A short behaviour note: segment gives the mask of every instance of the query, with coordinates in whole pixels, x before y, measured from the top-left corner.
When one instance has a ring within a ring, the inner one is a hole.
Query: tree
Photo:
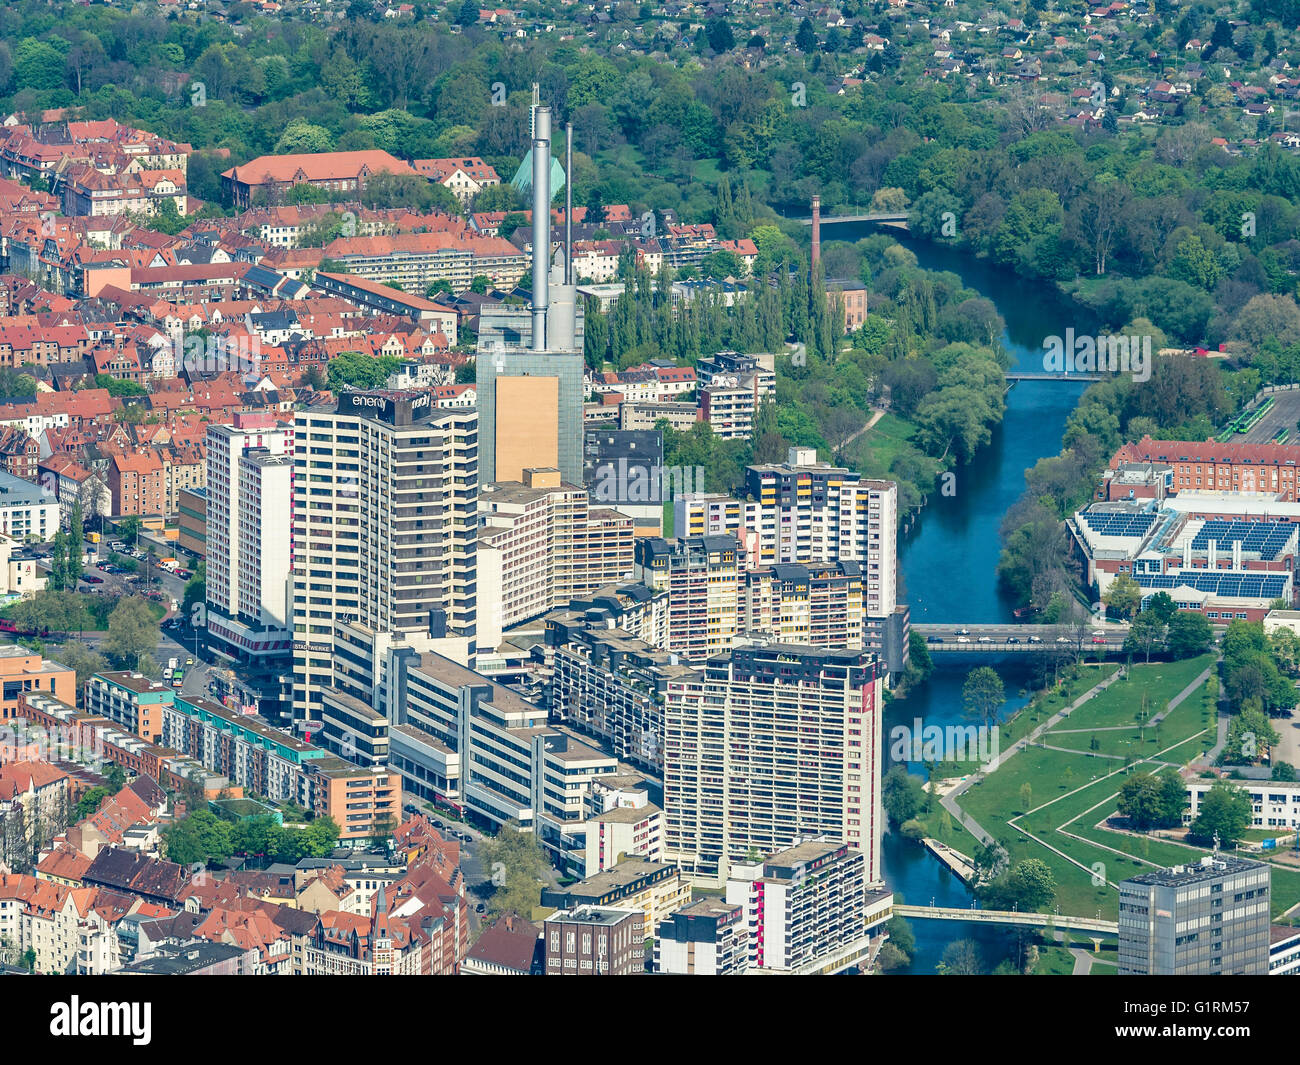
[[[1110,584],[1102,598],[1107,608],[1108,615],[1112,613],[1120,618],[1129,618],[1139,609],[1142,598],[1142,591],[1136,580],[1127,574],[1118,574]]]
[[[876,956],[876,968],[882,972],[889,972],[907,967],[910,963],[910,959],[891,941],[886,941],[881,947]]]
[[[977,882],[982,883],[998,879],[1005,873],[1009,865],[1009,854],[996,840],[988,843],[977,845],[972,856]]]
[[[1049,866],[1039,859],[1026,859],[1019,862],[1006,874],[981,887],[979,893],[981,901],[993,909],[1016,910],[1023,912],[1045,912],[1055,897],[1056,887],[1054,877]]]
[[[1154,612],[1147,610],[1140,613],[1132,620],[1122,648],[1130,652],[1142,652],[1145,656],[1145,661],[1149,663],[1152,651],[1158,649],[1163,645],[1166,635],[1166,625]]]
[[[1169,653],[1176,659],[1190,658],[1203,653],[1210,647],[1213,637],[1212,629],[1208,621],[1202,613],[1191,611],[1179,611],[1169,620],[1166,642]]]
[[[811,20],[806,17],[801,21],[796,34],[795,43],[798,50],[806,55],[817,51],[818,45],[816,34]]]
[[[945,949],[937,968],[940,975],[983,975],[984,965],[978,948],[975,942],[969,939],[962,939],[950,943]]]
[[[923,786],[919,778],[908,772],[906,765],[896,764],[885,775],[882,781],[882,790],[881,797],[882,805],[892,821],[897,825],[913,819],[924,804]]]
[[[102,644],[103,652],[123,667],[136,668],[143,658],[158,647],[160,636],[158,622],[148,601],[138,596],[124,597],[109,615],[107,635]]]
[[[463,0],[454,19],[455,24],[462,27],[467,27],[477,24],[479,17],[479,10],[475,0]]]
[[[485,838],[482,849],[482,864],[494,889],[489,905],[491,913],[516,912],[528,919],[540,900],[541,878],[547,867],[546,858],[535,836],[530,833],[523,833],[514,823],[506,823],[494,838]]]
[[[1160,781],[1153,774],[1138,774],[1127,779],[1121,787],[1118,803],[1118,811],[1125,817],[1136,831],[1144,831],[1163,823],[1164,808]]]
[[[1158,617],[1167,624],[1178,613],[1178,609],[1172,598],[1167,592],[1159,591],[1152,595],[1147,601],[1144,613],[1151,613]]]
[[[90,677],[97,673],[106,671],[111,667],[108,659],[80,643],[70,641],[53,653],[53,657],[61,664],[73,669],[76,673],[78,688],[83,687]]]
[[[1182,824],[1182,816],[1187,803],[1186,787],[1177,772],[1173,770],[1168,770],[1158,775],[1159,785],[1159,819],[1156,827],[1176,827]]]
[[[706,21],[705,31],[710,48],[715,52],[720,54],[732,50],[735,45],[734,34],[728,22],[720,17]]]
[[[1189,834],[1202,843],[1208,843],[1216,837],[1221,846],[1232,847],[1240,840],[1250,825],[1252,814],[1250,797],[1246,791],[1223,780],[1215,782],[1201,800],[1198,815],[1190,827]]]
[[[963,685],[962,694],[964,708],[967,714],[978,718],[986,725],[996,723],[999,712],[1005,701],[1005,689],[1000,676],[991,667],[983,666],[972,670]]]

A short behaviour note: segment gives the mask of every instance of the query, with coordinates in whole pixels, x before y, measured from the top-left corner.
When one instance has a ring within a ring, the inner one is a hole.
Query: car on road
[[[1071,642],[1069,638],[1065,636],[1058,636],[1055,641],[1057,643],[1067,643]]]
[[[1090,634],[1094,637],[1100,637],[1105,638],[1107,634],[1104,630],[1095,630]]]
[[[1105,644],[1107,641],[1104,636],[1098,636],[1094,635],[1092,639],[1092,644]]]
[[[1026,638],[1029,643],[1039,643],[1043,642],[1041,637],[1036,635],[1031,635]]]
[[[958,636],[956,642],[963,644],[968,644],[971,642],[969,638],[964,636]]]
[[[927,639],[927,643],[943,643],[944,641],[943,637],[937,636],[929,636]]]
[[[104,578],[92,575],[84,575],[80,578],[85,582],[93,584],[100,584],[104,583]]]
[[[967,628],[960,628],[955,630],[956,634],[960,636],[970,635],[970,630]]]
[[[1020,638],[1015,636],[1008,636],[1005,642],[1008,644],[1019,644],[1022,642]]]
[[[475,907],[475,913],[481,914],[486,911],[486,907],[484,903],[478,903]]]
[[[978,638],[978,642],[985,644],[993,642],[991,636],[985,635]]]
[[[444,824],[439,820],[435,818],[431,818],[431,823],[435,828],[440,829],[445,828]]]
[[[190,666],[194,665],[194,661],[195,661],[193,657],[187,657],[185,661],[185,666]]]

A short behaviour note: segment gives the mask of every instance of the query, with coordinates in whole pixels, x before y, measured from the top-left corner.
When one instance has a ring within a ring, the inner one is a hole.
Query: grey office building
[[[1193,864],[1135,876],[1120,883],[1118,971],[1120,975],[1267,975],[1270,943],[1270,869],[1263,863],[1216,854]]]
[[[502,436],[518,435],[521,445],[527,445],[529,425],[498,400],[498,381],[502,379],[557,378],[555,410],[547,415],[555,419],[556,450],[554,455],[536,448],[536,466],[556,466],[567,484],[581,484],[583,480],[583,412],[585,363],[581,352],[535,352],[530,350],[485,347],[481,337],[476,362],[476,391],[479,420],[479,473],[484,484],[499,480],[519,480],[519,472],[499,467],[498,458]],[[524,392],[519,402],[531,406],[538,402],[531,393]]]

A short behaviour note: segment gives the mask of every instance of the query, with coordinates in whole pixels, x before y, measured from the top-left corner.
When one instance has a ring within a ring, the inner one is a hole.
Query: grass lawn
[[[1074,957],[1067,948],[1059,945],[1038,945],[1039,956],[1037,963],[1033,971],[1033,975],[1069,975],[1073,972],[1074,964]]]
[[[1115,918],[1118,895],[1112,887],[1093,883],[1096,876],[1114,884],[1139,872],[1195,861],[1209,852],[1203,848],[1095,827],[1116,811],[1117,795],[1126,777],[1122,761],[1091,757],[1086,748],[1086,733],[1054,735],[1050,741],[1063,746],[1070,735],[1084,740],[1079,753],[1030,747],[962,796],[963,808],[1005,845],[1013,862],[1037,856],[1051,867],[1058,884],[1057,901],[1062,912]],[[1182,765],[1202,752],[1210,741],[1205,706],[1199,694],[1194,694],[1167,716],[1157,745],[1153,729],[1098,733],[1098,738],[1110,737],[1110,745],[1135,758],[1131,773],[1155,770],[1149,759]],[[1135,667],[1129,681],[1114,684],[1095,701],[1106,700],[1098,709],[1087,703],[1070,717],[1071,728],[1090,718],[1098,724],[1121,716],[1113,695],[1147,692],[1150,706],[1153,692],[1178,692],[1206,666],[1205,660],[1178,664],[1186,670],[1170,670],[1168,664]],[[1300,902],[1300,871],[1273,866],[1271,907],[1275,917]],[[1021,787],[1029,784],[1028,804],[1021,801]]]
[[[1213,664],[1214,655],[1203,655],[1196,658],[1170,663],[1135,664],[1126,679],[1117,682],[1073,712],[1057,727],[1061,729],[1097,729],[1121,726],[1137,727],[1139,714],[1144,704],[1149,717],[1158,713],[1203,671]],[[1200,701],[1194,694],[1183,706]]]
[[[1033,747],[1015,756],[960,798],[962,806],[1006,847],[1013,863],[1033,856],[1050,865],[1058,885],[1057,902],[1062,912],[1114,919],[1117,913],[1117,892],[1107,884],[1094,883],[1097,878],[1114,883],[1159,864],[1177,864],[1203,852],[1090,828],[1114,810],[1115,796],[1124,780],[1122,761],[1090,757],[1087,748],[1087,734],[1075,733],[1049,740],[1081,739],[1079,752]],[[1127,681],[1118,682],[1070,715],[1068,727],[1104,727],[1109,723],[1132,725],[1132,709],[1146,695],[1148,705],[1162,707],[1210,664],[1208,657],[1180,663],[1134,666]],[[1190,738],[1204,728],[1205,712],[1201,697],[1195,693],[1165,718],[1158,746],[1152,728],[1149,736],[1130,729],[1104,735],[1138,762],[1154,757],[1181,764],[1204,749],[1203,740]],[[1077,840],[1057,830],[1067,825]],[[1028,785],[1027,803],[1022,801],[1022,786]],[[1068,701],[1069,694],[1058,701],[1055,710]]]
[[[919,452],[911,442],[915,432],[915,426],[891,414],[886,413],[860,439],[870,451],[870,457],[866,465],[870,472],[878,471],[882,474],[892,468],[893,461],[904,451],[909,451],[924,463],[932,481],[945,468],[944,464]],[[918,477],[918,484],[924,479]]]
[[[1117,667],[1111,663],[1099,666],[1081,666],[1076,675],[1066,678],[1059,687],[1047,693],[1039,693],[1025,706],[999,725],[998,739],[1000,748],[1005,750],[1048,718],[1112,674]],[[966,776],[972,770],[969,762],[955,763],[939,763],[932,774],[938,778]]]

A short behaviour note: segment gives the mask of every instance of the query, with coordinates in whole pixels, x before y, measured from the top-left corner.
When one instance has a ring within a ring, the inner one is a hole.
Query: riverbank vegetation
[[[839,268],[865,278],[876,312],[866,324],[838,341],[839,324],[825,337],[815,307],[826,303],[817,272],[811,285],[799,279],[803,254],[788,245],[761,290],[723,311],[711,308],[729,345],[748,352],[775,352],[776,399],[759,411],[751,441],[721,441],[705,423],[680,432],[661,422],[667,467],[703,467],[708,491],[740,492],[746,464],[784,461],[790,446],[815,447],[823,459],[843,464],[865,476],[898,481],[900,522],[915,514],[944,472],[970,461],[1003,419],[1006,357],[997,345],[1005,325],[991,303],[966,287],[955,273],[920,270],[914,255],[883,234],[855,242],[827,245]],[[620,321],[618,332],[648,336],[632,361],[667,356],[689,366],[704,349],[681,340],[694,334],[662,326],[666,348],[645,323],[660,320],[659,290],[627,264],[624,292],[607,318]],[[772,330],[736,325],[755,316]],[[805,337],[796,353],[786,347]],[[612,362],[612,341],[602,356]],[[596,334],[610,332],[598,324]]]

